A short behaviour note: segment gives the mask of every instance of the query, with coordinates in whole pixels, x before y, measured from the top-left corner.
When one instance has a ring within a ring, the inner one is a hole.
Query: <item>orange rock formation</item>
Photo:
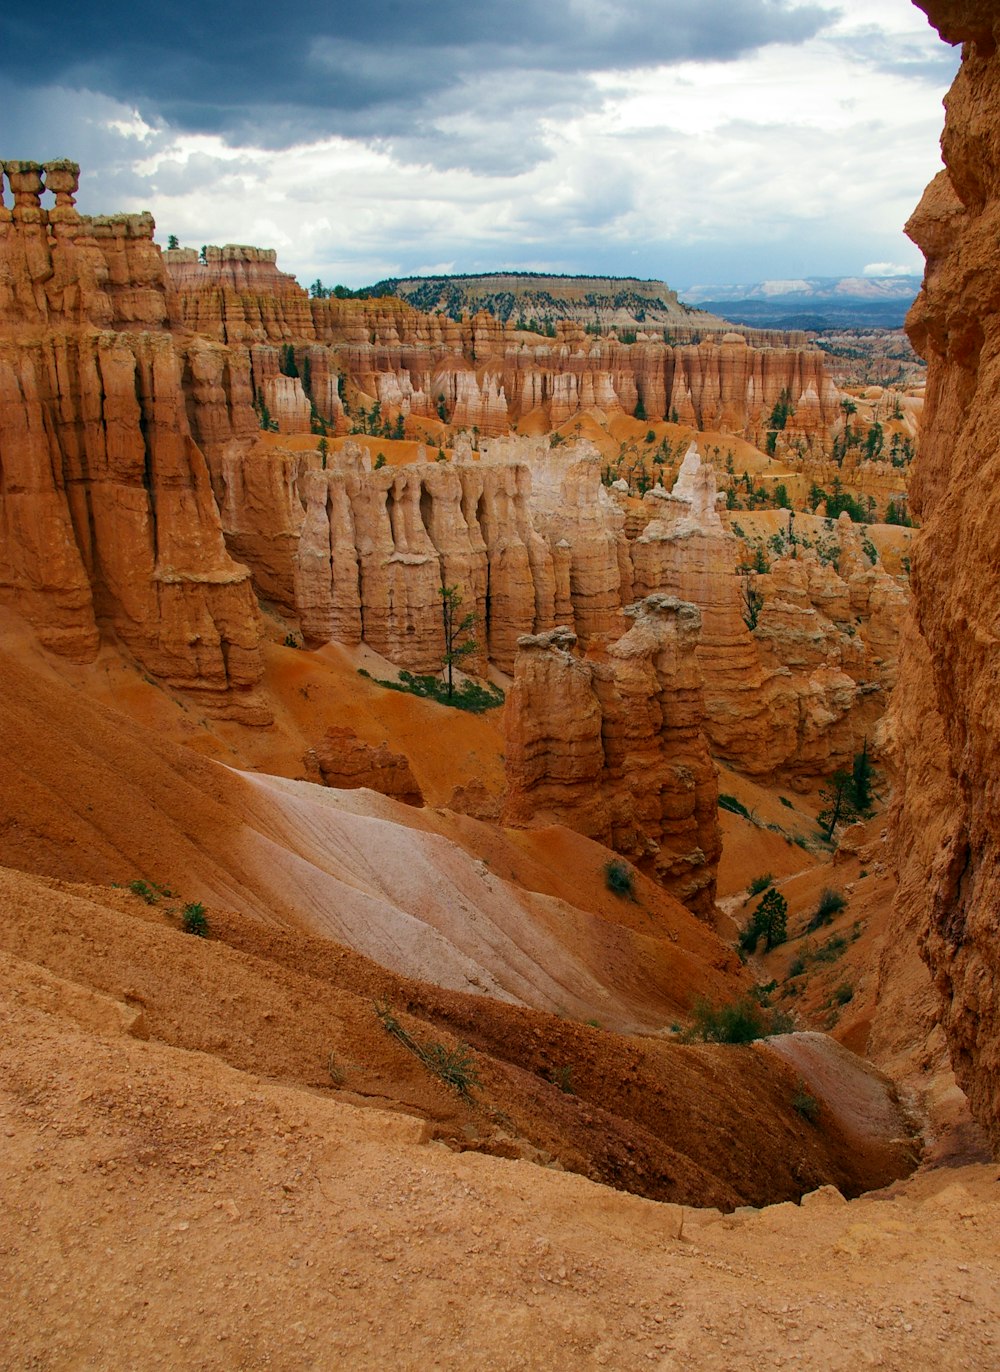
[[[515,676],[505,715],[508,792],[504,817],[508,824],[563,822],[652,868],[668,890],[696,912],[709,918],[714,904],[716,869],[722,844],[717,819],[717,783],[703,730],[704,707],[695,650],[701,622],[697,608],[656,594],[625,611],[634,619],[633,628],[609,648],[607,663],[588,662],[574,655],[576,636],[565,628],[519,639]]]
[[[888,731],[897,775],[895,846],[900,878],[898,927],[919,929],[955,1071],[976,1117],[1000,1148],[1000,931],[997,870],[1000,859],[1000,699],[996,687],[997,598],[994,579],[1000,563],[1000,528],[996,493],[1000,479],[1000,365],[995,344],[1000,267],[996,227],[1000,204],[1000,26],[995,6],[978,0],[921,0],[921,6],[947,41],[964,43],[962,65],[949,95],[942,149],[946,168],[931,183],[906,229],[928,259],[923,288],[907,322],[911,340],[929,364],[925,425],[912,483],[913,505],[923,524],[914,546],[913,583],[918,636],[909,650]]]
[[[0,599],[24,612],[46,645],[81,661],[94,656],[100,624],[106,624],[147,669],[171,684],[196,692],[205,703],[251,722],[268,718],[253,689],[260,675],[258,613],[248,574],[227,553],[204,459],[189,430],[183,384],[184,361],[167,331],[167,285],[149,216],[96,219],[80,218],[72,204],[78,170],[71,164],[5,163],[15,200],[13,208],[0,207],[0,422],[4,430],[3,484],[0,490]],[[54,189],[58,203],[50,210],[39,205],[43,189]]]
[[[391,750],[385,742],[376,747],[361,740],[350,726],[330,726],[320,741],[308,750],[303,760],[308,778],[338,789],[366,788],[411,805],[423,805],[423,797],[406,756]]]

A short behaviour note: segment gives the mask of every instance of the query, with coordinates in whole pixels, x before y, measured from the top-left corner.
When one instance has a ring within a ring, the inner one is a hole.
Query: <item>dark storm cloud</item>
[[[148,121],[165,120],[183,131],[221,134],[231,143],[281,148],[332,134],[386,140],[438,166],[473,166],[486,171],[508,172],[532,165],[538,158],[537,120],[598,101],[590,77],[602,72],[690,60],[732,60],[770,42],[799,43],[814,35],[835,17],[830,7],[790,0],[467,0],[358,0],[354,3],[265,5],[246,0],[150,7],[131,0],[108,0],[100,5],[59,4],[42,7],[19,0],[5,0],[0,11],[0,45],[7,57],[6,75],[23,85],[83,88],[134,104]]]

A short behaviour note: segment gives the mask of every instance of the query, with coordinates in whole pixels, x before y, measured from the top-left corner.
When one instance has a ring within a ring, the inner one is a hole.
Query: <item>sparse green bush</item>
[[[375,1010],[386,1031],[400,1041],[406,1049],[419,1059],[426,1069],[438,1077],[465,1098],[470,1098],[471,1089],[481,1084],[469,1047],[461,1042],[451,1049],[438,1042],[421,1043],[412,1036],[395,1016],[389,1004],[385,1002],[375,1003]]]
[[[603,866],[606,888],[617,895],[634,900],[634,874],[632,869],[627,863],[620,859],[611,859]]]
[[[792,801],[783,795],[778,797],[780,802],[785,807],[794,809],[794,805]]]
[[[169,888],[153,882],[148,882],[142,879],[134,879],[128,883],[128,889],[134,894],[142,898],[147,905],[156,905],[161,897],[169,897],[173,894]]]
[[[209,932],[204,906],[198,902],[192,902],[185,905],[182,912],[182,924],[184,931],[199,937],[207,937]]]
[[[548,1069],[545,1075],[549,1081],[565,1094],[575,1094],[572,1082],[572,1068],[569,1064]]]
[[[806,1089],[804,1081],[800,1078],[797,1084],[796,1092],[792,1100],[792,1107],[810,1123],[815,1123],[820,1113],[820,1103]]]
[[[726,793],[720,793],[717,802],[719,807],[748,819],[751,818],[750,812],[745,805],[734,796]]]
[[[768,872],[750,880],[747,889],[748,895],[752,897],[761,893],[769,887],[773,885],[774,877],[772,873]]]
[[[842,892],[831,888],[824,888],[820,896],[817,908],[807,924],[807,931],[811,932],[831,922],[834,916],[847,906],[847,899]]]
[[[833,999],[836,1004],[840,1006],[846,1005],[853,999],[854,991],[850,983],[845,981],[840,984],[833,993]]]
[[[836,935],[828,939],[826,943],[816,950],[812,955],[813,960],[820,962],[835,962],[847,948],[847,941],[843,936]]]
[[[793,978],[802,975],[806,969],[806,963],[804,957],[800,955],[796,955],[789,964],[787,976]]]
[[[692,1010],[693,1024],[684,1037],[689,1041],[697,1039],[707,1042],[742,1044],[790,1030],[792,1023],[790,1017],[779,1011],[765,1010],[751,993],[737,1000],[717,1007],[703,997],[696,1000]]]
[[[429,1042],[421,1048],[418,1055],[430,1071],[463,1096],[468,1097],[471,1088],[480,1084],[474,1061],[467,1045],[461,1043],[450,1049],[438,1042]]]
[[[405,670],[400,670],[398,682],[375,678],[364,669],[358,669],[358,674],[387,689],[408,693],[473,713],[481,713],[504,704],[504,693],[501,688],[490,683],[484,684],[468,679],[455,689],[449,700],[447,683],[434,676],[415,675]]]

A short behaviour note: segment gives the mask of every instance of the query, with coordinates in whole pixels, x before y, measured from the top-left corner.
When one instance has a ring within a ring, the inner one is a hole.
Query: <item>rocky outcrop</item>
[[[895,679],[900,624],[906,603],[906,590],[867,557],[858,528],[844,516],[834,531],[840,571],[821,562],[815,551],[795,546],[787,556],[774,558],[766,574],[743,570],[750,556],[745,545],[726,529],[713,469],[702,462],[692,444],[670,493],[657,486],[643,498],[645,520],[630,545],[636,595],[662,591],[697,604],[703,616],[697,653],[705,681],[706,728],[714,753],[753,775],[780,775],[804,780],[824,774],[848,761],[877,723]],[[758,597],[757,614],[749,614],[748,596]]]
[[[797,738],[798,706],[789,674],[763,667],[758,647],[744,620],[741,580],[737,572],[740,543],[722,524],[713,470],[700,459],[693,444],[686,455],[672,493],[657,487],[643,499],[653,516],[631,546],[636,595],[646,595],[659,591],[698,605],[703,627],[696,651],[705,683],[705,727],[715,753],[754,774],[770,774],[793,754]]]
[[[385,742],[377,746],[364,742],[349,726],[330,726],[321,740],[306,752],[303,760],[307,779],[338,789],[366,788],[411,805],[423,805],[423,796],[406,756],[392,751]]]
[[[30,620],[45,646],[81,661],[94,657],[101,627],[110,629],[149,673],[196,695],[205,706],[253,723],[270,717],[253,690],[261,674],[259,615],[246,569],[234,562],[226,549],[204,458],[191,434],[183,385],[184,360],[164,326],[167,315],[166,283],[148,215],[110,220],[81,218],[72,203],[78,169],[67,163],[38,165],[20,162],[4,164],[15,195],[14,208],[0,207],[0,530],[0,598]],[[58,196],[54,209],[39,204],[46,188]]]
[[[963,42],[963,63],[948,98],[942,149],[946,168],[929,186],[907,229],[928,259],[922,291],[907,322],[912,342],[928,363],[927,397],[920,448],[913,470],[911,499],[922,525],[913,553],[913,586],[919,641],[909,655],[887,731],[896,770],[899,803],[893,832],[900,877],[896,916],[900,928],[919,928],[955,1070],[976,1117],[1000,1149],[1000,765],[1000,694],[996,691],[997,573],[1000,566],[1000,405],[1000,352],[998,348],[1000,269],[997,230],[1000,209],[1000,23],[994,6],[977,0],[925,0],[922,6],[948,42]]]
[[[653,870],[670,891],[704,918],[711,915],[721,843],[717,818],[717,783],[704,734],[701,678],[695,654],[701,618],[696,608],[666,596],[651,596],[628,609],[633,627],[609,648],[606,662],[585,661],[574,653],[577,637],[566,628],[519,639],[514,681],[505,710],[507,793],[503,818],[508,824],[565,823]]]
[[[272,251],[231,246],[207,249],[203,263],[192,250],[174,250],[164,254],[171,287],[171,317],[176,325],[229,344],[257,345],[294,343],[298,354],[309,345],[314,375],[326,368],[343,377],[366,406],[378,400],[383,413],[436,418],[442,413],[451,424],[492,436],[504,434],[519,420],[540,409],[552,428],[590,407],[633,414],[639,404],[650,420],[670,418],[705,429],[727,429],[763,445],[775,406],[783,400],[790,410],[780,443],[799,442],[818,457],[829,451],[834,428],[842,419],[839,394],[825,370],[823,354],[813,347],[752,347],[742,333],[716,331],[699,345],[665,342],[662,330],[640,335],[633,343],[588,334],[582,324],[563,323],[552,340],[526,335],[483,311],[455,321],[442,314],[424,315],[397,297],[352,300],[309,299],[293,279],[278,271]],[[339,424],[332,396],[303,382],[303,391],[330,426]]]

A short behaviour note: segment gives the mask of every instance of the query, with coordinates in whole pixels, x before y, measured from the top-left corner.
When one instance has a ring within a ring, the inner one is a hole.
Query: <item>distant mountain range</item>
[[[752,284],[693,286],[679,292],[684,301],[736,322],[763,327],[794,329],[825,329],[843,327],[899,328],[920,287],[920,276],[815,277],[786,280],[769,280]]]

